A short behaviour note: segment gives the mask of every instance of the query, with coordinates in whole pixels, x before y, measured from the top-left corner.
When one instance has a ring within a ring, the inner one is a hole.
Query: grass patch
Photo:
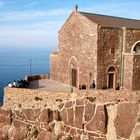
[[[73,138],[69,135],[67,139],[68,140],[73,140]]]
[[[36,101],[42,101],[43,99],[37,96],[34,98]]]
[[[90,101],[88,102],[92,102],[96,99],[92,97],[88,97],[86,98]]]
[[[62,102],[62,99],[56,99],[56,102]]]
[[[140,114],[138,118],[137,117],[137,122],[139,122],[140,124]]]

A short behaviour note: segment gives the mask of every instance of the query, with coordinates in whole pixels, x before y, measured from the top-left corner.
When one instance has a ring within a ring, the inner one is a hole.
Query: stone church
[[[123,88],[127,90],[140,90],[140,20],[138,20],[123,18],[103,15],[81,12],[75,10],[71,14],[58,33],[58,51],[51,54],[50,76],[51,80],[53,80],[69,85],[79,88],[80,85],[86,84],[88,88],[94,79],[97,89],[115,89],[118,84]]]

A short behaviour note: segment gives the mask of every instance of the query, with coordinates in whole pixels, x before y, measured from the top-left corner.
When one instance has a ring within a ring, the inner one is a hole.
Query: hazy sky
[[[76,0],[0,0],[0,47],[47,47],[45,48],[53,47],[57,47],[57,33],[67,18],[73,10],[75,6],[76,2]],[[94,13],[111,15],[124,17],[140,19],[140,0],[77,0],[77,2],[79,6],[79,11],[82,11]]]

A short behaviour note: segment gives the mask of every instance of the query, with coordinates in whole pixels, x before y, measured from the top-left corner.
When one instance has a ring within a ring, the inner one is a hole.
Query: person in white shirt
[[[8,87],[12,88],[13,87],[12,83],[9,82]]]
[[[15,80],[14,79],[13,86],[13,87],[17,87],[17,84]]]

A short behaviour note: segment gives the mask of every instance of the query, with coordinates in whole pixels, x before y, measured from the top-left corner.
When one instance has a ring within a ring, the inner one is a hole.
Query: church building
[[[79,88],[79,86],[85,84],[88,88],[94,79],[96,86],[97,89],[115,89],[118,84],[123,88],[127,90],[140,90],[140,20],[138,20],[123,18],[103,15],[81,12],[74,10],[71,14],[58,33],[58,51],[51,54],[50,61],[51,59],[50,72],[50,79],[56,81]]]

